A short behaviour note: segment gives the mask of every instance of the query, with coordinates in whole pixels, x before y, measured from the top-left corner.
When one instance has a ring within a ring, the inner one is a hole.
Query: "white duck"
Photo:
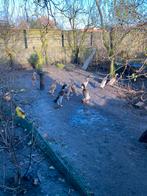
[[[104,88],[106,84],[108,79],[108,75],[105,77],[104,77],[100,85],[101,88],[103,89]]]
[[[108,83],[108,85],[113,86],[116,81],[118,74],[116,74],[113,78],[112,77]]]

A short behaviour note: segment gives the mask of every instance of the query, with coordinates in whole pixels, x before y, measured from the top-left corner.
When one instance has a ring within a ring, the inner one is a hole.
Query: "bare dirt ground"
[[[78,87],[78,96],[74,96],[68,101],[64,98],[63,108],[59,109],[55,109],[53,101],[55,97],[50,96],[47,92],[52,80],[55,79],[61,83],[69,83],[70,79],[73,79],[79,87],[89,73],[77,69],[71,72],[50,67],[45,74],[45,83],[46,87],[44,91],[39,91],[38,86],[32,87],[31,81],[32,71],[20,71],[13,73],[15,76],[15,88],[20,90],[20,93],[16,93],[15,99],[20,106],[26,111],[28,118],[33,120],[41,133],[50,143],[56,152],[62,157],[67,160],[84,179],[96,196],[127,196],[138,195],[147,196],[147,150],[146,146],[138,142],[138,139],[142,133],[147,129],[147,114],[145,110],[135,109],[123,98],[124,94],[122,90],[107,86],[105,89],[99,89],[99,83],[93,74],[88,87],[91,95],[91,101],[90,105],[82,105],[81,100],[82,96],[81,89]],[[60,85],[58,85],[58,89],[56,93],[59,91]]]

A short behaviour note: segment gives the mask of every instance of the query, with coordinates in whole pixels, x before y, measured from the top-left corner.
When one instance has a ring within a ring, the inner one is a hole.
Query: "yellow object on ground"
[[[24,119],[25,119],[25,112],[18,106],[17,105],[15,112],[16,110],[16,115],[21,118]]]

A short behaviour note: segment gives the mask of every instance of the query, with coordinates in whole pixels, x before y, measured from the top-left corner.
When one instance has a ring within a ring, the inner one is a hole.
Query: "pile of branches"
[[[131,104],[136,108],[142,108],[147,110],[147,92],[146,92],[142,90],[138,91],[133,91],[129,92],[131,91],[126,92],[126,97],[129,103]]]
[[[27,133],[23,134],[14,123],[15,111],[15,107],[13,99],[13,94],[10,89],[2,87],[0,93],[0,151],[1,173],[3,177],[4,178],[0,180],[0,189],[4,192],[8,192],[14,194],[23,194],[34,187],[35,185],[35,187],[39,185],[39,181],[38,177],[34,176],[37,174],[30,175],[30,172],[32,164],[32,156],[34,151],[35,145],[35,140],[32,134],[31,133]],[[24,157],[26,163],[22,168],[21,163],[21,161],[24,161]],[[20,151],[20,147],[21,149],[21,154]],[[25,157],[27,154],[27,158]],[[9,172],[12,171],[14,172]]]

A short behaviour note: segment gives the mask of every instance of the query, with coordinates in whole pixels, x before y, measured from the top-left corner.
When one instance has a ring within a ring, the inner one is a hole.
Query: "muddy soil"
[[[15,100],[26,112],[28,118],[33,120],[41,134],[47,139],[58,154],[69,162],[86,182],[87,186],[89,186],[96,196],[107,196],[140,195],[144,196],[147,195],[147,152],[146,145],[139,143],[138,139],[142,133],[147,129],[147,114],[145,110],[135,109],[122,97],[125,97],[124,93],[119,89],[107,86],[105,89],[100,89],[98,81],[93,74],[88,86],[91,97],[90,105],[83,105],[81,102],[82,95],[80,87],[81,84],[89,73],[77,69],[71,72],[50,67],[46,72],[45,77],[45,81],[46,87],[44,91],[39,91],[38,84],[34,87],[32,87],[31,80],[32,71],[21,71],[13,73],[15,76],[15,89],[16,87],[19,93],[15,96]],[[69,101],[64,98],[63,108],[57,110],[53,102],[55,97],[48,95],[47,91],[53,79],[55,79],[59,82],[56,95],[63,83],[69,83],[72,78],[75,81],[78,89],[78,96],[73,95]]]

